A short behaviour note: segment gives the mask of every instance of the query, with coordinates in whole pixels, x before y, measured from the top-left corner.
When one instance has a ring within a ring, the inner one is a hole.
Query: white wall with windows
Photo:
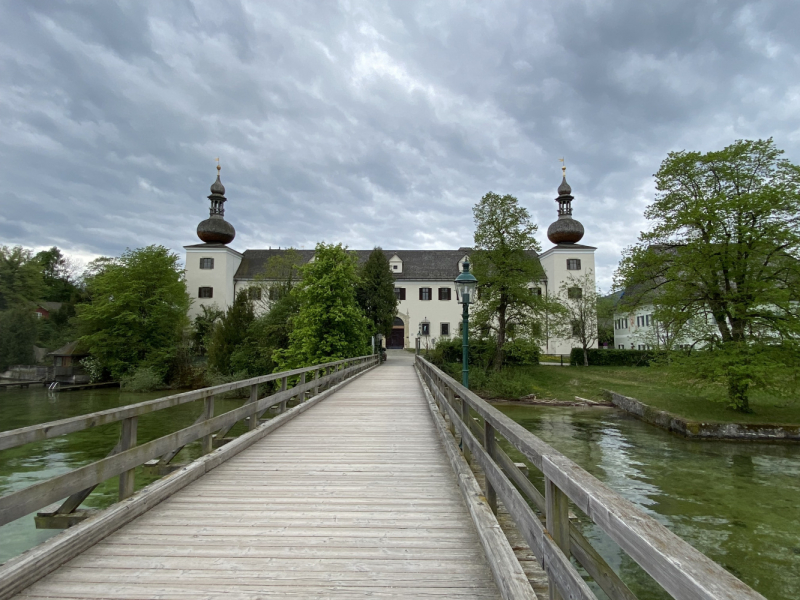
[[[223,310],[231,305],[234,299],[234,276],[242,259],[242,254],[224,245],[209,245],[186,246],[185,280],[192,303],[188,313],[190,318],[200,314],[202,305],[210,306],[215,305]]]

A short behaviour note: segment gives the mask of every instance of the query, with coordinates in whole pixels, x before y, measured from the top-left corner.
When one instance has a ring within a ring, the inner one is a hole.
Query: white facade
[[[242,260],[243,255],[236,251],[221,244],[199,244],[184,247],[186,251],[185,274],[186,283],[192,302],[189,312],[189,317],[193,318],[200,313],[203,305],[210,306],[215,305],[223,311],[234,302],[234,276]],[[211,288],[211,297],[201,297],[201,288]]]

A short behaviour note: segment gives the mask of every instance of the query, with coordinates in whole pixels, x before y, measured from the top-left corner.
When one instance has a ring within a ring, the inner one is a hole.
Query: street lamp
[[[477,279],[469,272],[470,266],[468,259],[463,262],[463,271],[459,274],[455,280],[458,301],[463,305],[462,322],[462,383],[467,389],[469,386],[468,349],[468,332],[469,304],[473,303],[477,286]]]

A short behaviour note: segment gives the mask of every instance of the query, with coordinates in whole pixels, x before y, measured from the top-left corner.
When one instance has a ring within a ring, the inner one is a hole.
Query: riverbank
[[[665,411],[691,422],[737,423],[744,425],[756,425],[766,423],[785,426],[800,426],[800,398],[790,399],[780,398],[757,392],[752,395],[751,402],[753,413],[746,414],[727,409],[723,389],[717,395],[693,387],[689,381],[677,381],[674,373],[660,367],[619,367],[601,366],[557,368],[539,365],[520,367],[507,367],[498,375],[472,370],[470,382],[473,390],[488,399],[518,400],[533,393],[540,400],[554,400],[567,403],[574,402],[576,396],[599,402],[609,401],[604,390],[612,390],[621,395],[635,398],[655,409]],[[449,365],[446,371],[460,379],[460,365]]]

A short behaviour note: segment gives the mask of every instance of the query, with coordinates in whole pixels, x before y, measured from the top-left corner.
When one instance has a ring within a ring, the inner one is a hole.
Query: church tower
[[[223,218],[225,213],[224,205],[227,200],[224,187],[220,178],[221,165],[217,164],[217,180],[211,185],[209,199],[210,203],[209,218],[200,222],[197,227],[197,235],[203,243],[183,247],[186,251],[185,274],[187,289],[193,302],[189,312],[190,319],[200,313],[203,305],[210,306],[215,305],[223,311],[234,302],[234,276],[242,260],[242,254],[226,246],[235,239],[235,228]]]
[[[547,232],[548,238],[554,245],[540,255],[540,261],[547,278],[545,284],[547,296],[559,296],[564,284],[568,284],[571,278],[578,279],[590,274],[592,290],[595,286],[595,247],[579,244],[585,233],[583,225],[573,217],[572,201],[574,197],[565,175],[566,167],[562,166],[562,181],[558,189],[558,195],[555,200],[558,204],[557,219],[549,227]],[[572,339],[548,339],[547,347],[542,349],[547,353],[560,354],[568,354],[578,343]]]

